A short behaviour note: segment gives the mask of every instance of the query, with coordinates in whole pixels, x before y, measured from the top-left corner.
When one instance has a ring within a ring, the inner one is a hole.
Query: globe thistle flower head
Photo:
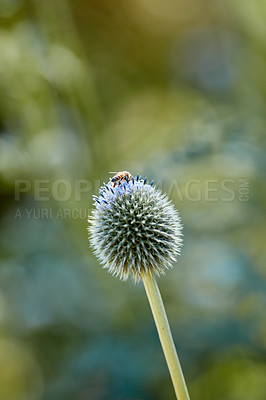
[[[98,197],[94,196],[95,207],[89,220],[89,239],[94,252],[101,264],[115,276],[123,280],[132,277],[135,282],[139,281],[143,274],[153,274],[160,275],[164,274],[166,269],[170,268],[179,253],[182,242],[182,229],[178,213],[165,194],[153,186],[153,180],[149,185],[147,178],[143,179],[138,175],[131,179],[127,178],[119,181],[117,186],[111,181],[100,188]]]

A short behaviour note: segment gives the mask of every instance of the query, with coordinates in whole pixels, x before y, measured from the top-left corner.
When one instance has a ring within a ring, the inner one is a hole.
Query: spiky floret
[[[95,254],[101,263],[115,276],[126,281],[130,275],[136,283],[143,274],[164,274],[165,270],[171,267],[180,251],[182,240],[180,218],[172,203],[168,199],[167,195],[152,186],[153,181],[148,185],[146,177],[143,181],[138,174],[137,177],[113,187],[112,181],[103,185],[99,192],[99,197],[95,197],[95,207],[89,220],[90,241]]]

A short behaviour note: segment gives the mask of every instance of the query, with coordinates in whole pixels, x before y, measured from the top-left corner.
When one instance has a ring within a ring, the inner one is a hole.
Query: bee
[[[109,172],[111,173],[115,173],[115,175],[109,180],[113,183],[113,187],[115,187],[118,181],[118,184],[120,184],[120,182],[123,182],[132,180],[133,176],[127,171],[123,171],[119,172]]]

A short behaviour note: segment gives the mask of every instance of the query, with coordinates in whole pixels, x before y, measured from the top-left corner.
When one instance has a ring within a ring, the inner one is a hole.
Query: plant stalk
[[[158,333],[165,357],[171,377],[175,392],[178,400],[189,400],[189,396],[185,381],[175,347],[167,317],[161,296],[155,277],[153,275],[143,274],[142,278],[145,289],[150,305],[157,329]]]

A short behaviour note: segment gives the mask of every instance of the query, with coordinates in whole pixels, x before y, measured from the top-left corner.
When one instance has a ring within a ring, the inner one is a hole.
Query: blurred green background
[[[265,400],[266,396],[266,277],[265,158],[266,42],[266,2],[262,0],[120,0],[116,1],[0,0],[0,167],[1,200],[0,255],[0,400],[174,400],[174,394],[142,284],[125,283],[113,278],[101,268],[90,250],[87,238],[87,217],[101,182],[109,179],[109,171],[127,170],[155,180],[178,207],[184,227],[184,245],[178,263],[159,282],[192,400]]]

